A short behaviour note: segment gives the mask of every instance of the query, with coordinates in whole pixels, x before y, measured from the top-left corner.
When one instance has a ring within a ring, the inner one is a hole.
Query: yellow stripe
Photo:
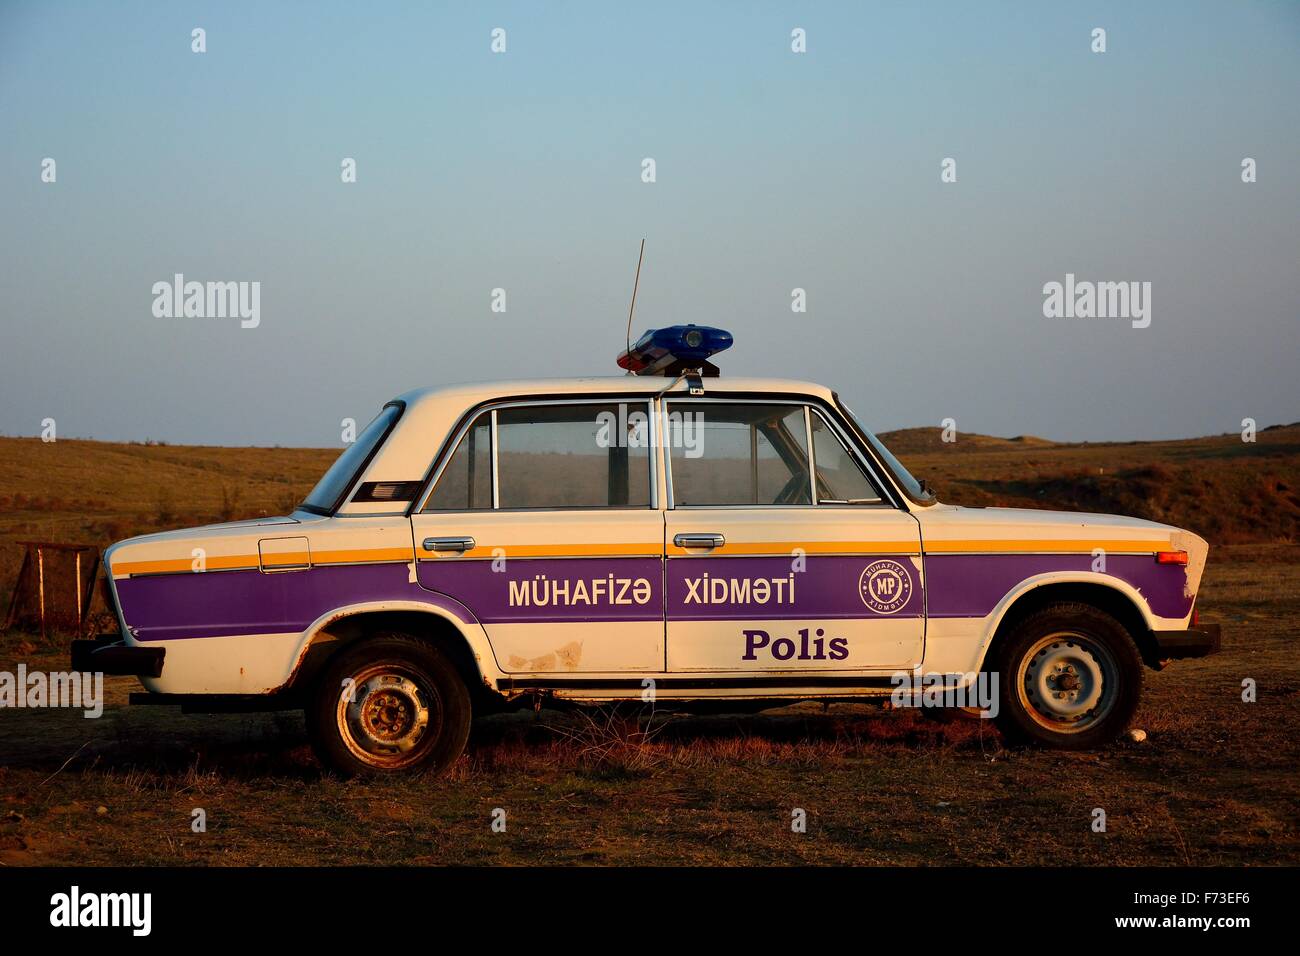
[[[527,545],[481,545],[463,553],[449,551],[439,552],[420,552],[419,559],[462,558],[528,557],[532,558],[549,557],[567,558],[576,557],[660,557],[662,552],[661,545],[656,542],[644,544],[611,543],[607,544],[568,544],[558,543]]]
[[[260,565],[258,554],[218,555],[206,557],[205,570],[253,570],[261,566],[274,568],[289,565],[306,565],[310,556],[305,552],[285,552],[263,556]],[[375,562],[409,562],[413,556],[410,548],[374,548],[315,552],[311,557],[312,565],[324,565]],[[111,569],[115,578],[141,574],[180,573],[193,571],[193,558],[179,558],[131,562],[114,562]]]
[[[982,540],[926,541],[924,551],[929,554],[972,553],[1089,553],[1098,549],[1111,553],[1153,553],[1170,548],[1167,541],[1115,540],[1069,540],[1049,539],[999,540]]]
[[[806,554],[873,554],[920,555],[919,543],[915,541],[892,542],[843,541],[793,542],[729,542],[716,549],[681,548],[669,541],[667,549],[668,556],[765,555],[793,556],[797,551]]]
[[[1172,548],[1168,541],[1022,539],[929,541],[923,550],[928,554],[1031,553],[1091,553],[1098,548],[1109,553],[1151,553]],[[915,541],[854,541],[784,542],[729,542],[717,549],[684,549],[668,543],[667,556],[790,556],[798,552],[806,554],[868,554],[919,555],[921,550]],[[420,560],[453,558],[636,557],[657,557],[662,553],[657,543],[638,544],[616,543],[602,544],[554,543],[550,544],[479,546],[462,554],[454,552],[420,553]],[[320,551],[311,556],[312,565],[329,565],[384,562],[409,562],[413,552],[405,547]],[[258,555],[217,555],[206,558],[206,570],[232,570],[307,564],[307,552],[290,552],[265,556],[260,565]],[[191,557],[130,562],[115,562],[111,567],[115,578],[141,574],[183,573],[194,570]]]
[[[430,553],[421,551],[420,559],[456,557],[490,558],[499,557],[568,557],[661,556],[661,547],[658,543],[636,544],[613,543],[609,544],[552,543],[535,545],[479,546],[463,554],[455,552]],[[386,562],[409,562],[413,556],[411,548],[374,548],[314,552],[311,556],[312,566]],[[264,556],[260,564],[257,554],[209,556],[205,565],[207,570],[234,570],[307,564],[307,552],[287,552]],[[192,558],[179,558],[131,562],[114,562],[112,569],[115,578],[138,574],[181,573],[193,571]]]
[[[301,552],[285,552],[262,556],[262,566],[304,565],[309,562],[310,555],[307,551]]]
[[[136,574],[188,572],[193,571],[194,558],[185,558],[130,562],[114,562],[111,569],[115,578]],[[209,570],[228,570],[248,567],[249,555],[233,555],[231,556],[212,556],[207,558],[204,566]],[[253,567],[257,567],[256,556],[252,556]]]
[[[1043,540],[970,540],[927,542],[923,550],[927,554],[1030,553],[1090,553],[1097,548],[1110,553],[1152,553],[1170,548],[1168,542],[1123,540],[1115,541],[1041,539]],[[846,541],[800,542],[727,542],[721,549],[681,549],[669,542],[667,552],[669,556],[690,555],[791,555],[798,549],[807,554],[874,554],[919,555],[922,550],[916,542]]]
[[[376,548],[374,549],[359,549],[313,552],[312,564],[336,564],[374,562],[409,562],[413,556],[410,548]]]

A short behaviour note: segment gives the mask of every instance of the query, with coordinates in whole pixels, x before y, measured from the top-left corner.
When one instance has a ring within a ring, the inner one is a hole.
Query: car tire
[[[1140,700],[1143,676],[1141,656],[1131,636],[1117,620],[1093,606],[1077,603],[1058,603],[1039,610],[1016,624],[1000,645],[994,658],[998,674],[999,712],[995,721],[1009,743],[1032,743],[1065,750],[1087,750],[1112,742],[1129,726]]]
[[[438,775],[446,771],[463,752],[470,732],[472,707],[467,685],[453,662],[433,644],[407,634],[386,633],[367,638],[342,650],[324,669],[307,706],[306,723],[315,753],[323,765],[345,777],[390,775],[424,770]]]

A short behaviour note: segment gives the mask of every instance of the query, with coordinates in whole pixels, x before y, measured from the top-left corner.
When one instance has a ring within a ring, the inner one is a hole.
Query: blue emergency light
[[[708,361],[709,357],[730,347],[734,343],[731,333],[718,328],[688,324],[648,330],[628,349],[619,354],[617,361],[619,366],[637,375],[676,375],[688,370],[699,370],[702,375],[712,377],[718,374],[718,368]]]

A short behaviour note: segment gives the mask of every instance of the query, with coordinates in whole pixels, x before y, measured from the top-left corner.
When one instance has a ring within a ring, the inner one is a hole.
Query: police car
[[[449,386],[412,391],[388,402],[291,515],[138,537],[113,545],[105,557],[120,633],[74,645],[77,668],[139,676],[148,693],[131,695],[133,703],[167,703],[207,712],[301,708],[321,761],[344,774],[444,769],[462,753],[474,714],[551,699],[585,703],[648,699],[675,706],[889,697],[906,679],[939,674],[950,691],[994,676],[996,721],[1008,738],[1066,748],[1093,748],[1120,735],[1135,713],[1145,668],[1218,649],[1218,627],[1197,625],[1195,604],[1208,544],[1192,532],[1129,517],[946,506],[914,478],[828,387],[796,381],[722,377],[709,358],[732,343],[723,330],[691,325],[650,331],[619,357],[624,376]]]

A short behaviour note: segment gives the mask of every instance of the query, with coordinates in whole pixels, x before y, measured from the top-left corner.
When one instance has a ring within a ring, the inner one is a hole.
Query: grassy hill
[[[337,455],[337,450],[149,445],[70,440],[45,443],[35,438],[0,438],[0,598],[2,615],[22,556],[21,539],[90,544],[104,547],[124,537],[204,523],[286,513],[304,496]]]
[[[1265,542],[1295,543],[1300,532],[1300,423],[1263,429],[1252,444],[1243,442],[1238,434],[1159,442],[1095,443],[1054,443],[1031,437],[1008,439],[959,434],[956,443],[942,443],[940,429],[908,429],[879,436],[918,477],[928,478],[942,501],[961,505],[1022,507],[1114,513],[1156,520],[1193,530],[1217,545]]]
[[[1300,423],[1261,430],[1255,443],[1243,443],[1236,434],[1178,441],[1068,444],[1031,437],[1003,438],[961,433],[955,443],[943,443],[939,428],[915,428],[880,436],[919,477],[929,478],[942,500],[956,504],[1045,508],[1108,512],[1145,517],[1192,529],[1216,544],[1295,542],[1300,531]],[[21,557],[20,540],[39,539],[106,546],[116,540],[150,531],[288,512],[308,491],[338,452],[330,449],[242,448],[109,443],[74,439],[45,444],[36,438],[0,438],[0,600],[6,600]]]
[[[956,451],[1018,450],[1033,448],[1055,447],[1055,442],[1033,436],[1019,436],[1011,438],[1003,438],[974,433],[958,434],[955,442],[944,442],[942,428],[918,427],[882,433],[878,435],[896,456],[902,457]]]

